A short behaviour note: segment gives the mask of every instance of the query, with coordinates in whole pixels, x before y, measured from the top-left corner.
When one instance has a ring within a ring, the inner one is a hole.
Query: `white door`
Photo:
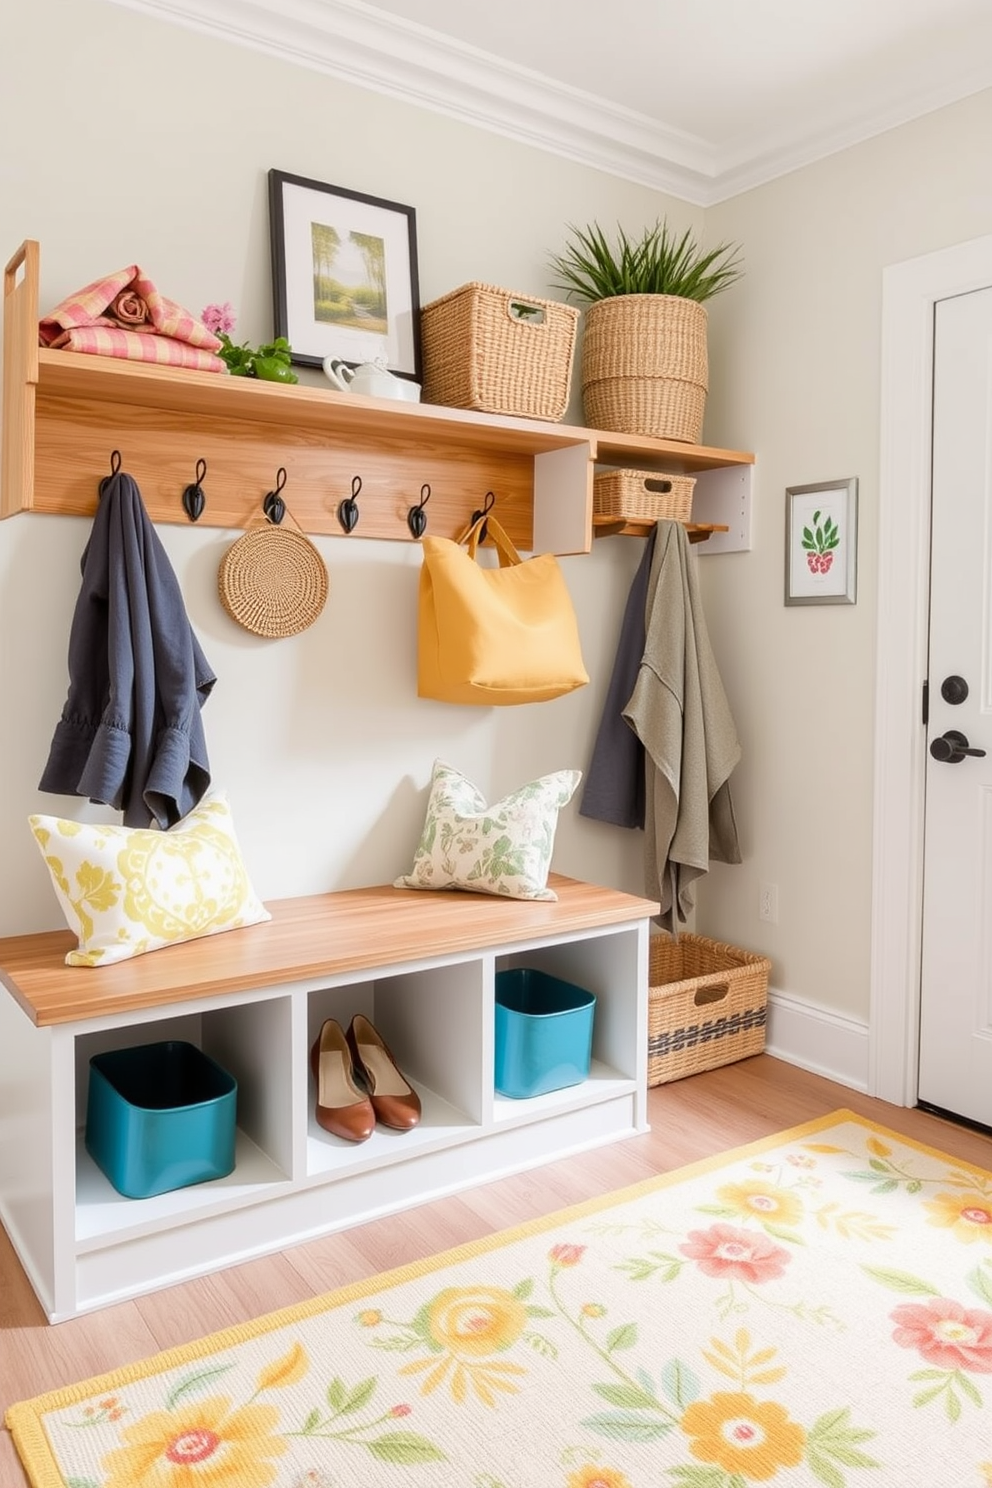
[[[992,288],[941,301],[935,307],[931,584],[919,1088],[920,1101],[992,1127]]]

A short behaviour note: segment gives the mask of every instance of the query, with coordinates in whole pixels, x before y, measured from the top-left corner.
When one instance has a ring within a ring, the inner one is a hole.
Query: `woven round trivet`
[[[218,577],[219,596],[228,614],[251,633],[270,638],[286,637],[300,633],[314,622],[324,607],[328,590],[328,574],[319,552],[302,532],[267,522],[264,526],[251,528],[231,546],[221,562]]]

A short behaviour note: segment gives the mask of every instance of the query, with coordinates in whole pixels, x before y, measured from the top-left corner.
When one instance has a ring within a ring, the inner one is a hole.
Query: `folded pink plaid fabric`
[[[161,294],[139,267],[132,265],[93,283],[70,296],[39,322],[39,341],[44,346],[202,370],[223,372],[226,366],[216,354],[222,342],[186,309]]]

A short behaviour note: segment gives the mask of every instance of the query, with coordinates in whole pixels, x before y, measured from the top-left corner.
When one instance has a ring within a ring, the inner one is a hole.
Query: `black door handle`
[[[987,754],[984,749],[970,747],[967,737],[957,730],[951,730],[934,739],[930,746],[930,754],[935,760],[953,764],[961,762],[966,756],[983,757]]]

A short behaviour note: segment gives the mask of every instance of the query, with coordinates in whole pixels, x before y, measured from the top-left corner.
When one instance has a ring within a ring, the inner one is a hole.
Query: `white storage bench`
[[[272,922],[164,949],[107,968],[68,968],[62,960],[75,939],[65,930],[0,939],[0,1217],[51,1323],[550,1160],[646,1131],[648,931],[656,903],[552,874],[557,902],[521,902],[454,892],[430,893],[380,887],[271,902]],[[123,1199],[89,1157],[82,1145],[90,1059],[94,1053],[162,1039],[187,1039],[229,1071],[238,1081],[236,1165],[230,1176],[144,1199]],[[590,989],[597,998],[592,1060],[588,1080],[527,1100],[505,1099],[494,1091],[495,972],[526,964]],[[351,1144],[328,1135],[314,1121],[308,1051],[325,1017],[347,1024],[355,1011],[372,1018],[423,1101],[422,1123],[407,1134],[378,1128],[367,1142]]]

